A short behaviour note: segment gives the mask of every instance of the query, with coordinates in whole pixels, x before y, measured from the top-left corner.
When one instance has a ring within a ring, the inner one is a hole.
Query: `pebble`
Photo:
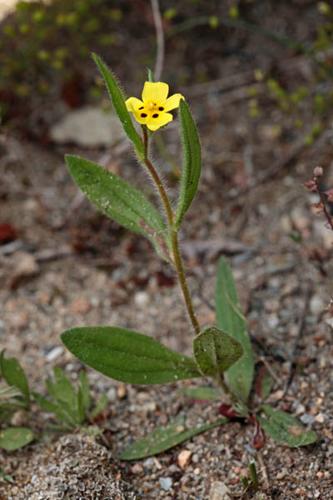
[[[131,467],[131,472],[134,474],[141,474],[143,471],[143,467],[139,464],[135,464],[135,465]]]
[[[109,401],[116,401],[117,397],[117,391],[115,387],[110,387],[107,392],[107,397]]]
[[[163,490],[168,491],[172,486],[172,479],[169,477],[163,477],[159,479],[159,481],[160,485]]]
[[[120,384],[117,389],[117,394],[119,400],[124,399],[127,395],[127,390],[125,384]]]
[[[137,306],[142,307],[146,306],[148,304],[149,300],[149,296],[146,292],[140,291],[142,292],[137,292],[134,296],[134,301]]]
[[[59,346],[57,346],[53,348],[46,354],[46,360],[49,362],[51,362],[57,359],[64,351],[63,347]]]
[[[190,450],[182,450],[179,454],[177,458],[177,462],[179,466],[181,469],[185,469],[189,463],[190,459],[191,459],[192,453]]]
[[[219,481],[214,481],[209,492],[209,500],[230,500],[230,492],[227,486],[223,482]]]
[[[320,296],[316,295],[313,295],[310,301],[310,310],[312,314],[317,315],[323,312],[324,308],[325,308],[325,304]]]
[[[325,416],[321,413],[319,413],[319,414],[315,416],[315,421],[319,423],[324,423],[325,420]]]
[[[70,312],[74,314],[86,314],[90,311],[91,307],[91,304],[89,300],[84,297],[79,297],[75,299],[71,302],[70,308]]]
[[[314,421],[315,420],[313,416],[307,413],[306,413],[300,417],[301,422],[306,425],[312,425]]]

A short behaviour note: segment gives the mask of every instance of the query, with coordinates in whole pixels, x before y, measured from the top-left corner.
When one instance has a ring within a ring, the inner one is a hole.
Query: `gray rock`
[[[172,480],[170,477],[166,477],[164,479],[163,477],[159,479],[159,481],[160,485],[163,490],[168,491],[172,486]]]
[[[84,147],[111,146],[118,142],[124,137],[121,125],[117,117],[98,108],[88,106],[77,110],[68,112],[61,121],[55,124],[50,130],[51,139],[55,142],[61,144],[72,142]]]

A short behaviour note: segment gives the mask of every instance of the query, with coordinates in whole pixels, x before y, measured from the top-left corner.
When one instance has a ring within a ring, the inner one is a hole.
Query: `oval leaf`
[[[238,397],[242,402],[246,404],[251,390],[254,374],[254,363],[252,347],[246,328],[246,324],[245,319],[241,312],[235,284],[231,270],[225,259],[221,258],[219,262],[218,267],[216,290],[216,311],[217,323],[219,327],[240,343],[243,349],[243,356],[226,372],[226,379],[229,387],[234,395]]]
[[[125,132],[133,144],[139,157],[144,158],[144,148],[143,143],[134,126],[130,115],[126,107],[124,95],[113,73],[112,72],[97,54],[91,54],[104,80],[110,97],[115,110],[123,126]]]
[[[265,432],[269,435],[277,442],[281,444],[285,444],[291,447],[297,447],[309,445],[317,441],[317,436],[315,432],[310,430],[307,430],[296,418],[289,414],[279,410],[274,410],[270,405],[263,405],[262,409],[267,418],[260,417],[259,420]]]
[[[29,403],[30,396],[28,380],[23,369],[19,363],[16,358],[5,358],[3,350],[0,356],[0,371],[1,375],[7,383],[9,385],[15,387],[20,391],[23,396],[26,403]]]
[[[195,359],[200,370],[203,375],[214,377],[225,372],[228,369],[242,356],[243,352],[240,343],[216,327],[208,327],[195,337],[193,343],[193,350]]]
[[[185,425],[185,418],[178,418],[167,426],[157,428],[146,437],[135,442],[124,450],[120,455],[120,459],[125,460],[136,460],[159,454],[199,434],[229,422],[226,418],[219,418],[216,422],[205,424],[188,429]]]
[[[166,229],[162,217],[152,204],[151,204],[141,192],[130,185],[118,176],[109,172],[102,167],[92,162],[77,156],[67,155],[65,159],[70,172],[74,180],[83,192],[94,205],[106,215],[121,225],[132,231],[143,235],[149,239],[154,245],[160,248],[160,253],[165,253],[163,235]]]
[[[161,384],[200,376],[195,364],[194,360],[170,350],[152,338],[137,332],[117,327],[100,326],[96,327],[90,327],[74,328],[63,333],[61,338],[67,348],[84,363],[107,376],[120,381],[133,384]]]
[[[34,439],[34,435],[30,429],[22,427],[14,427],[0,430],[0,448],[1,448],[7,451],[14,451],[30,443]]]
[[[183,163],[181,175],[179,199],[176,214],[176,224],[179,226],[185,214],[189,208],[196,194],[198,187],[201,171],[201,150],[199,137],[195,123],[191,114],[190,109],[186,101],[182,100],[180,102],[180,113],[181,135],[183,147]]]

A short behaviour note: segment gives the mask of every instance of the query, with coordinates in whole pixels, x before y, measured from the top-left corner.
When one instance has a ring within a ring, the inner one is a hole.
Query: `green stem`
[[[190,319],[196,335],[200,334],[200,327],[199,323],[195,314],[193,305],[186,278],[183,262],[180,251],[178,236],[178,232],[177,228],[173,227],[171,229],[171,242],[174,262],[177,273],[179,283],[182,290],[183,296],[189,317]]]
[[[158,191],[167,217],[167,221],[171,242],[171,246],[173,257],[173,262],[176,270],[177,276],[182,292],[187,312],[196,335],[200,333],[200,326],[195,313],[189,289],[187,283],[184,267],[179,245],[178,234],[178,229],[174,223],[174,215],[170,200],[158,172],[148,157],[148,144],[149,140],[146,127],[143,127],[144,157],[144,163]]]

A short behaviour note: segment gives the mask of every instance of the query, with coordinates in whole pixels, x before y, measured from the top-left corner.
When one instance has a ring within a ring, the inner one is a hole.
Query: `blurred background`
[[[223,117],[223,107],[240,102],[246,104],[246,112],[251,118],[251,128],[266,125],[266,135],[280,136],[289,141],[301,137],[310,145],[327,126],[332,105],[333,51],[332,45],[333,9],[331,3],[308,0],[270,1],[243,0],[205,1],[200,0],[168,1],[160,0],[159,7],[161,18],[157,28],[162,30],[162,77],[174,87],[186,93],[194,107],[198,105],[198,117],[204,127],[215,126],[222,134],[228,123]],[[150,0],[119,1],[115,0],[63,0],[29,1],[2,0],[0,8],[1,23],[0,54],[1,59],[0,88],[1,117],[2,125],[45,143],[50,141],[50,128],[69,111],[88,105],[108,107],[102,83],[90,58],[90,54],[93,50],[103,56],[122,81],[127,93],[137,95],[146,76],[146,67],[154,69],[159,35],[156,36],[156,19]]]

